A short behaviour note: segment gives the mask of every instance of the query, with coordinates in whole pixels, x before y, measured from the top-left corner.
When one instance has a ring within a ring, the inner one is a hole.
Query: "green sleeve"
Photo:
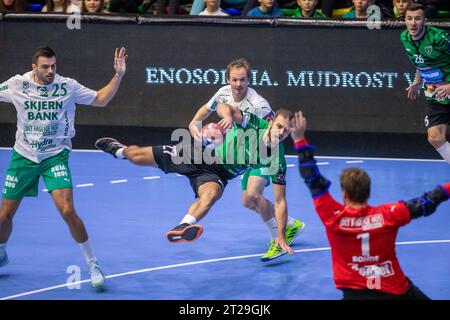
[[[299,9],[292,9],[282,8],[280,9],[284,16],[291,17],[299,17]]]
[[[240,110],[242,114],[242,122],[240,126],[245,131],[249,129],[255,129],[255,130],[267,128],[267,126],[268,122],[260,118],[253,114],[248,112],[244,112]]]
[[[435,45],[437,49],[443,53],[446,53],[450,51],[449,48],[448,33],[445,31],[441,31],[443,32],[438,33],[435,38]]]

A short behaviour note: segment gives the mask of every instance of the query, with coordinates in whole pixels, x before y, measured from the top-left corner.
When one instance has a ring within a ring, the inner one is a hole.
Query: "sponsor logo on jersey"
[[[375,265],[371,265],[359,266],[358,264],[354,263],[349,263],[350,268],[355,271],[359,273],[360,276],[368,278],[369,277],[387,277],[391,276],[395,274],[392,262],[390,261],[386,261],[381,264]]]
[[[8,85],[2,85],[4,86],[0,86],[0,91],[4,91],[8,89]]]
[[[344,217],[340,220],[339,225],[341,229],[346,230],[362,229],[363,230],[370,230],[382,227],[384,224],[384,218],[382,214],[374,214],[369,216],[361,217]]]
[[[44,152],[48,149],[50,149],[56,147],[56,145],[54,144],[52,139],[45,139],[42,141],[34,141],[28,144],[30,145],[30,146],[40,152]]]

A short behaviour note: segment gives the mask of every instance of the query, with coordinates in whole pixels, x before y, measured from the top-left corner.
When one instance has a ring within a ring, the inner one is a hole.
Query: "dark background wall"
[[[65,21],[17,20],[0,21],[0,77],[2,82],[17,73],[24,73],[30,69],[30,55],[37,46],[47,44],[55,48],[58,55],[58,73],[75,78],[80,82],[95,89],[102,87],[113,74],[112,61],[114,47],[125,46],[129,51],[128,71],[118,94],[106,110],[102,110],[80,107],[77,116],[77,124],[171,127],[185,126],[197,108],[205,102],[226,80],[221,72],[232,59],[244,57],[250,61],[255,72],[253,86],[276,108],[302,109],[309,117],[311,130],[330,131],[386,132],[413,133],[422,132],[423,100],[415,103],[407,100],[404,91],[408,84],[406,74],[411,77],[415,69],[407,60],[399,38],[402,28],[384,28],[377,30],[356,27],[284,26],[233,24],[146,24],[107,22],[81,22],[81,30],[68,30]],[[1,122],[16,122],[13,108],[0,108]],[[161,75],[161,70],[170,75],[173,68],[173,83]],[[328,72],[328,88],[324,72]]]
[[[274,109],[282,107],[294,110],[302,109],[308,117],[310,130],[320,132],[423,134],[424,99],[414,102],[407,100],[405,90],[414,72],[414,67],[408,62],[399,37],[404,28],[401,23],[394,27],[383,26],[381,30],[370,30],[361,24],[332,23],[312,25],[285,19],[288,23],[240,20],[225,23],[217,22],[181,19],[157,20],[128,18],[123,21],[90,19],[81,20],[81,30],[69,30],[66,26],[66,17],[57,19],[31,18],[9,15],[0,22],[0,83],[17,73],[24,73],[30,70],[32,52],[38,45],[50,45],[57,51],[58,74],[74,78],[88,87],[99,89],[107,83],[113,74],[113,53],[115,47],[126,46],[129,55],[127,73],[117,95],[106,109],[81,106],[77,109],[76,123],[80,126],[161,127],[165,128],[186,127],[196,110],[210,98],[226,81],[223,71],[230,60],[244,56],[251,62],[254,74],[251,85],[269,101]],[[16,123],[15,109],[0,103],[0,123],[4,125]]]

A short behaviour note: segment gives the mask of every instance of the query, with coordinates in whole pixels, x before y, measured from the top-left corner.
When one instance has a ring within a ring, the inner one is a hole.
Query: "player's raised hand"
[[[114,64],[114,68],[117,74],[121,77],[125,74],[126,70],[126,62],[127,56],[125,47],[121,47],[120,50],[117,48],[115,49]]]
[[[407,97],[412,100],[415,100],[420,94],[422,86],[422,82],[418,83],[413,83],[407,88],[406,89],[407,93]]]
[[[305,117],[303,117],[303,113],[300,111],[296,112],[295,111],[294,117],[291,121],[290,134],[291,132],[291,138],[295,141],[304,139],[304,137],[307,125],[307,122]]]

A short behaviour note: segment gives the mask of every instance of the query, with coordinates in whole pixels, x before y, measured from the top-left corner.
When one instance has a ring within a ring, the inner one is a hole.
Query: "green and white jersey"
[[[244,99],[240,102],[236,102],[233,97],[230,84],[219,89],[213,97],[208,101],[207,105],[207,109],[212,112],[216,111],[217,105],[220,103],[227,104],[233,107],[238,108],[242,111],[251,113],[257,116],[266,120],[271,119],[274,114],[267,100],[260,96],[253,88],[248,88],[247,93]]]
[[[73,79],[55,75],[53,83],[46,85],[41,85],[33,81],[33,72],[31,71],[23,75],[16,75],[0,85],[0,101],[13,104],[17,112],[17,128],[14,148],[19,154],[32,161],[38,163],[61,152],[65,149],[72,150],[71,139],[75,134],[74,123],[76,104],[91,104],[96,98],[96,91],[86,88]]]
[[[243,117],[242,125],[236,125],[226,134],[224,143],[220,146],[215,148],[215,154],[216,162],[222,165],[227,172],[234,176],[237,176],[249,170],[262,168],[264,175],[270,175],[273,183],[282,185],[286,184],[286,171],[287,167],[285,159],[285,153],[283,144],[281,143],[275,148],[268,148],[263,141],[263,134],[268,130],[269,123],[253,114],[242,111]]]
[[[426,26],[425,34],[420,40],[413,40],[408,30],[403,31],[400,38],[405,48],[408,58],[414,65],[424,81],[426,88],[429,88],[424,92],[428,100],[432,100],[444,104],[449,104],[450,102],[448,98],[438,101],[434,96],[434,87],[433,85],[445,82],[450,82],[450,50],[448,37],[448,33],[444,30],[430,26]]]

